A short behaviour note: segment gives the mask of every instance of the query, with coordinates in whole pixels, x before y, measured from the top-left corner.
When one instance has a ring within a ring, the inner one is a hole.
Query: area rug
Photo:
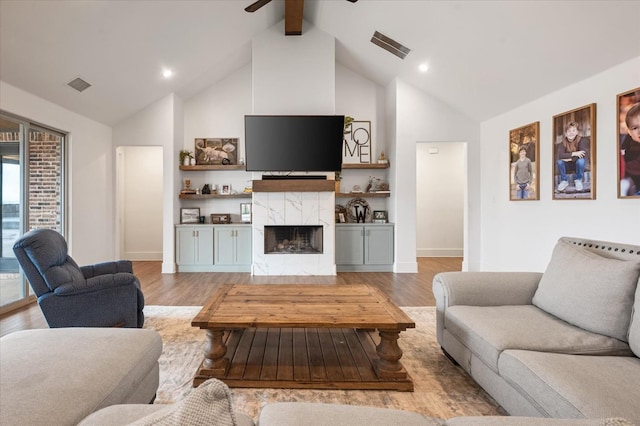
[[[493,399],[476,384],[460,367],[456,367],[444,357],[436,340],[435,327],[435,307],[407,307],[402,309],[416,322],[416,328],[403,332],[399,341],[403,354],[402,363],[414,381],[414,392],[338,390],[261,389],[231,388],[235,409],[256,419],[262,407],[271,402],[290,402],[294,401],[336,403],[394,408],[408,410],[439,418],[475,415],[502,415],[506,414]],[[156,403],[165,404],[179,401],[192,390],[193,376],[203,359],[203,352],[206,340],[205,331],[190,326],[191,319],[196,316],[201,307],[146,306],[144,310],[145,316],[145,328],[158,330],[163,340],[163,352],[160,358],[160,381]]]

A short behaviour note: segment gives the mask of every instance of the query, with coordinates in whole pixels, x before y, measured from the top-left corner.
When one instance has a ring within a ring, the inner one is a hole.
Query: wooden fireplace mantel
[[[282,180],[253,180],[252,191],[255,192],[335,192],[335,180],[329,180],[297,179],[284,179]]]

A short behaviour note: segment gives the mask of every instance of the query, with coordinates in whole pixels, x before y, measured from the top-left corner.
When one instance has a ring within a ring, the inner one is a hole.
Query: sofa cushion
[[[507,349],[522,349],[574,354],[613,355],[632,355],[628,344],[616,339],[587,331],[561,320],[532,305],[478,306],[459,305],[448,307],[445,320],[445,328],[492,369],[498,372],[498,358],[501,352]]]
[[[153,398],[158,386],[158,359],[162,351],[161,336],[156,331],[141,329],[104,328],[57,328],[19,331],[2,337],[0,341],[0,424],[48,424],[52,425],[77,424],[85,417],[96,410],[113,404],[134,403],[149,403]]]
[[[448,419],[445,424],[447,426],[635,426],[626,419],[620,418],[594,419],[563,419],[532,417],[510,416],[499,417],[495,416],[467,416]]]
[[[310,403],[298,402],[280,402],[267,404],[261,411],[257,425],[262,426],[294,426],[315,424],[320,425],[343,426],[363,425],[370,426],[387,426],[391,425],[414,426],[437,426],[443,424],[442,420],[422,415],[418,413],[394,409],[337,404]]]
[[[207,425],[228,426],[234,426],[238,424],[233,410],[229,388],[221,381],[211,378],[192,391],[183,400],[135,421],[130,426],[172,426],[176,425],[187,426]]]
[[[157,412],[171,409],[174,405],[156,404],[120,404],[107,407],[97,411],[84,419],[78,426],[126,426],[138,420]],[[256,426],[252,418],[242,413],[235,412],[235,414],[238,426]]]
[[[640,274],[640,258],[631,260],[623,260],[605,257],[576,245],[561,240],[556,244],[549,264],[541,279],[533,299],[533,304],[551,314],[586,330],[627,341],[634,296]]]
[[[592,418],[623,417],[636,424],[640,424],[640,396],[639,392],[640,374],[640,359],[634,357],[571,355],[516,350],[505,351],[500,357],[499,367],[502,377],[543,412],[552,417],[575,418]]]

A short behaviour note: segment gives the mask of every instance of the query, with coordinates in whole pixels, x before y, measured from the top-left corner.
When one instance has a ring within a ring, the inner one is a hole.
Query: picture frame
[[[616,157],[617,161],[617,193],[619,199],[636,199],[640,198],[640,175],[635,175],[629,172],[630,167],[627,164],[640,164],[640,105],[640,87],[621,93],[616,96],[616,108],[617,126],[616,141],[617,153]],[[632,125],[631,132],[628,127],[627,121]]]
[[[593,103],[553,116],[553,133],[552,138],[553,150],[552,200],[580,199],[591,200],[596,199],[596,104]]]
[[[180,223],[185,224],[200,223],[200,208],[180,208]]]
[[[238,138],[195,138],[194,145],[195,145],[194,154],[197,165],[236,165],[238,157]]]
[[[231,214],[229,213],[214,213],[210,215],[212,225],[213,224],[227,224],[231,223]]]
[[[345,125],[343,140],[343,163],[371,164],[372,146],[371,121],[365,121],[353,120]]]
[[[231,185],[229,184],[222,184],[220,194],[223,195],[230,195],[231,193]]]
[[[540,121],[531,123],[509,131],[509,151],[510,155],[509,164],[509,197],[510,201],[534,201],[539,200],[539,161]]]
[[[387,223],[388,221],[388,214],[387,210],[375,210],[373,211],[372,222],[375,223]]]
[[[251,223],[252,219],[252,204],[250,203],[240,203],[240,210],[241,222],[244,223]]]

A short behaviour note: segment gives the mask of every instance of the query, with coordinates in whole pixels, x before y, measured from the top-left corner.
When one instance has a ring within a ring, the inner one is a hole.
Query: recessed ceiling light
[[[419,68],[419,71],[424,73],[428,71],[429,67],[428,64],[424,63],[422,64],[420,64],[418,68]]]
[[[168,79],[172,77],[173,75],[173,71],[169,69],[163,69],[162,74],[165,79]]]

